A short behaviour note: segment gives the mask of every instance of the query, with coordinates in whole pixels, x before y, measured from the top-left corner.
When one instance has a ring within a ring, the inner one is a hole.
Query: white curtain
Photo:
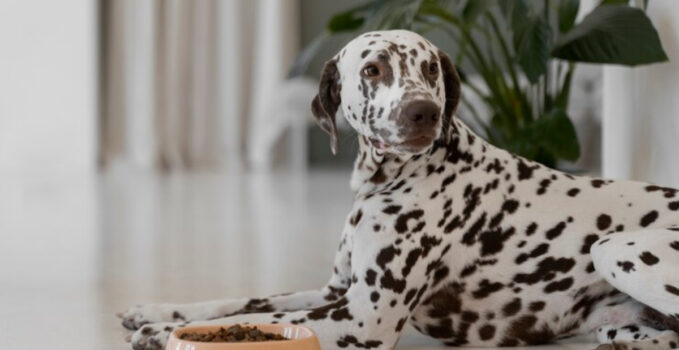
[[[102,34],[102,64],[100,146],[100,160],[104,167],[120,164],[147,168],[200,170],[207,169],[239,168],[248,163],[245,155],[270,154],[271,147],[287,125],[280,125],[266,140],[254,131],[276,124],[269,112],[280,88],[288,67],[298,50],[299,41],[298,0],[219,1],[215,0],[104,0],[101,5]],[[271,163],[269,158],[260,161]]]
[[[679,101],[679,2],[675,0],[655,0],[649,2],[647,12],[658,32],[662,43],[669,58],[669,62],[634,68],[608,67],[604,69],[603,147],[603,174],[608,177],[637,179],[675,187],[679,187]]]
[[[29,174],[44,174],[82,172],[91,173],[96,156],[94,132],[96,128],[96,60],[96,4],[90,0],[59,1],[45,0],[23,0],[19,1],[0,1],[0,176],[15,175],[22,179]]]

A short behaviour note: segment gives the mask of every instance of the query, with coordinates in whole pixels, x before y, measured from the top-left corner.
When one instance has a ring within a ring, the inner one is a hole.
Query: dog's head
[[[403,30],[367,32],[349,43],[337,55],[326,63],[323,69],[318,94],[312,102],[312,111],[321,128],[331,135],[331,149],[336,153],[337,137],[335,114],[340,108],[351,126],[361,135],[369,140],[373,147],[385,152],[400,154],[414,154],[421,153],[430,148],[434,141],[446,133],[458,103],[460,92],[460,82],[455,69],[448,56],[418,34]]]

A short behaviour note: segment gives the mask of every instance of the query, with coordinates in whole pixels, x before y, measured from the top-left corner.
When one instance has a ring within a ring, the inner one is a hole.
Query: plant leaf
[[[540,77],[546,72],[549,58],[549,48],[550,28],[543,18],[536,15],[525,18],[519,28],[515,28],[514,41],[518,64],[523,70],[526,76],[531,83],[536,83]]]
[[[375,0],[365,5],[367,8],[363,10],[365,21],[361,28],[364,31],[396,29],[411,29],[416,16],[423,0]]]
[[[383,7],[389,11],[387,11],[380,24],[381,29],[411,29],[416,15],[422,4],[422,0],[393,0],[387,3],[391,5]]]
[[[498,146],[503,147],[520,156],[530,159],[535,159],[538,152],[539,144],[533,141],[533,136],[534,136],[529,128],[521,128],[523,129],[516,130],[505,136],[505,140],[504,144],[498,144]]]
[[[530,82],[535,83],[546,72],[549,55],[549,48],[550,28],[545,19],[535,13],[532,3],[522,0],[500,0],[500,10],[509,21],[512,32],[512,40],[517,62],[524,72]]]
[[[563,79],[560,90],[556,92],[556,96],[554,99],[554,106],[567,110],[569,102],[570,95],[571,83],[575,68],[575,63],[568,63],[568,69]]]
[[[530,4],[525,0],[498,0],[499,7],[502,14],[505,18],[511,19],[512,26],[516,24],[515,22],[528,13]]]
[[[510,13],[513,2],[509,0],[499,0],[498,2],[500,10],[503,16],[508,17],[506,16]]]
[[[554,57],[572,61],[599,63],[623,64],[632,66],[642,64],[666,61],[667,57],[663,49],[658,35],[650,20],[641,9],[626,6],[604,5],[596,8],[569,32],[561,38],[552,53]]]
[[[603,5],[627,5],[629,4],[629,0],[602,0],[600,4],[600,6]]]
[[[531,4],[525,0],[499,0],[500,8],[505,18],[509,19],[508,21],[511,25],[514,31],[516,31],[522,25],[524,20],[528,14],[533,12],[532,2]]]
[[[579,10],[580,2],[579,0],[559,0],[558,9],[559,32],[564,33],[568,32],[573,26]]]
[[[450,12],[440,6],[436,2],[432,1],[424,1],[419,11],[421,15],[428,16],[434,16],[444,21],[454,24],[461,22],[461,20]]]
[[[473,22],[491,6],[497,2],[496,0],[472,0],[468,1],[462,12],[462,18],[467,22]]]
[[[376,1],[370,1],[368,2],[339,13],[331,17],[327,25],[327,30],[332,34],[349,31],[354,31],[362,27],[366,19],[367,11],[371,9],[376,3]]]
[[[353,12],[345,12],[332,17],[328,23],[327,30],[332,33],[337,33],[345,31],[353,31],[358,29],[362,26],[365,21],[364,17],[359,17]]]
[[[579,143],[575,129],[570,119],[564,110],[558,107],[552,109],[546,114],[534,121],[530,127],[533,134],[533,138],[538,144],[558,158],[574,161],[578,159],[580,155],[580,148]]]

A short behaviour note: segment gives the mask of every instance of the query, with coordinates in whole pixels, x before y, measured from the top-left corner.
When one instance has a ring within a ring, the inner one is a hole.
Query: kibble
[[[188,332],[180,334],[179,338],[183,340],[202,342],[254,342],[271,341],[290,340],[281,335],[273,333],[263,332],[255,326],[251,327],[238,325],[234,325],[227,328],[220,327],[217,331],[213,332],[204,333]]]

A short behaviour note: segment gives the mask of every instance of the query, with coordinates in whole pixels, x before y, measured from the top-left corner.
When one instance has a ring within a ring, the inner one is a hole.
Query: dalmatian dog
[[[418,34],[402,30],[369,32],[356,38],[325,64],[317,94],[311,108],[321,128],[329,133],[333,152],[337,147],[336,115],[339,110],[357,132],[360,146],[351,180],[354,203],[343,230],[329,283],[321,289],[254,299],[229,299],[190,304],[164,304],[133,307],[122,314],[123,326],[136,331],[131,338],[133,349],[162,349],[171,330],[187,325],[250,323],[285,323],[306,325],[318,334],[323,348],[394,349],[406,322],[423,333],[452,346],[511,346],[543,344],[574,335],[595,334],[603,349],[675,349],[679,342],[679,191],[645,183],[574,176],[554,170],[499,149],[477,136],[454,115],[460,94],[460,81],[448,56]]]

